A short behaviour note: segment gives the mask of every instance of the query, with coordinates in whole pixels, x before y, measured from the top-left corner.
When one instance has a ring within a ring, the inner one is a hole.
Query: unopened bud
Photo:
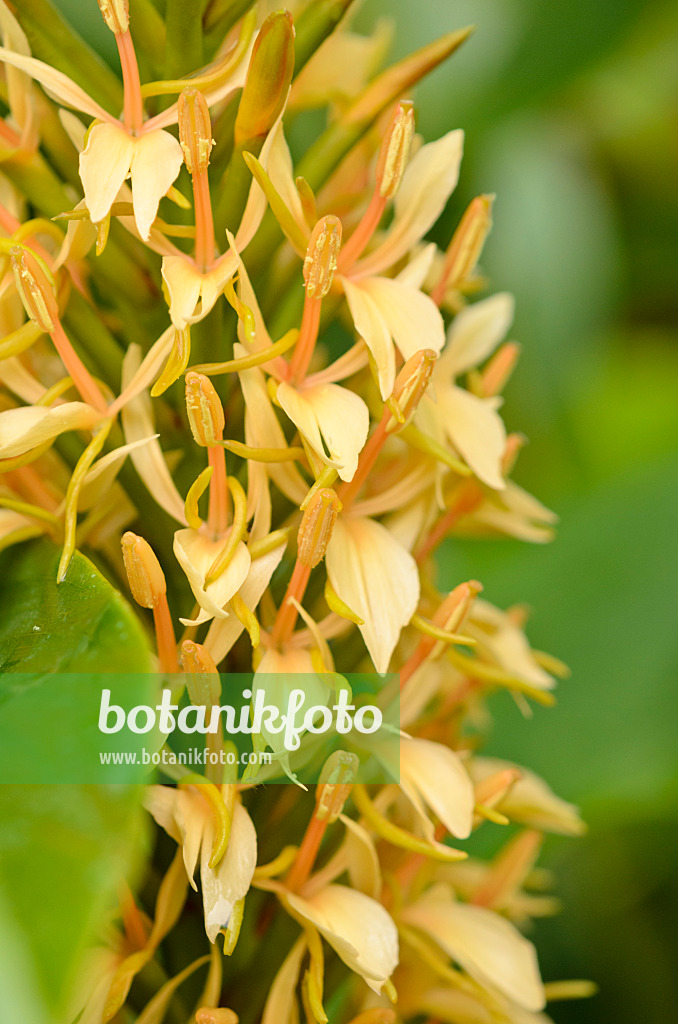
[[[141,607],[154,608],[158,603],[160,597],[166,593],[166,583],[164,575],[156,556],[147,541],[141,537],[129,531],[122,536],[122,550],[125,568],[133,598]]]
[[[503,454],[501,466],[503,475],[508,476],[513,468],[520,452],[526,443],[526,439],[524,435],[516,433],[512,433],[507,438],[506,446]]]
[[[185,389],[187,412],[190,426],[194,439],[198,445],[205,447],[215,446],[222,440],[225,423],[225,418],[221,402],[213,385],[208,377],[196,372],[190,371],[185,378]]]
[[[432,620],[435,625],[448,632],[455,633],[460,629],[476,597],[483,589],[482,584],[475,580],[471,580],[456,587],[448,594],[435,613]]]
[[[129,25],[129,7],[128,0],[98,0],[99,7],[108,28],[113,32],[117,34],[122,34],[128,31]]]
[[[332,489],[326,488],[317,491],[305,509],[298,533],[298,558],[302,564],[313,568],[321,561],[326,552],[341,505],[337,495]]]
[[[321,299],[329,292],[337,265],[337,261],[342,239],[342,223],[336,216],[328,215],[318,221],[311,235],[303,265],[303,273],[307,295],[315,299]]]
[[[58,308],[53,280],[46,267],[31,251],[21,246],[13,246],[10,250],[10,259],[15,278],[17,290],[28,316],[42,331],[49,333],[53,331],[58,320]]]
[[[398,189],[408,162],[412,139],[414,134],[414,107],[410,101],[402,101],[396,106],[380,150],[376,173],[377,182],[380,195],[385,198],[392,198]]]
[[[263,22],[254,45],[237,115],[234,132],[236,145],[265,136],[273,125],[283,109],[293,74],[295,55],[295,34],[291,15],[286,9],[270,14]]]
[[[479,196],[473,199],[467,208],[450,242],[446,255],[440,280],[431,298],[439,304],[448,288],[454,288],[468,280],[474,270],[482,252],[484,244],[492,226],[492,208],[495,196],[490,194]]]
[[[329,823],[335,822],[343,810],[344,805],[349,796],[357,775],[359,760],[356,754],[340,750],[332,753],[322,768],[316,794],[316,805],[315,816],[320,820]]]
[[[397,376],[389,405],[392,409],[396,408],[400,418],[392,416],[386,428],[388,433],[402,429],[412,418],[428,386],[437,357],[436,353],[429,348],[416,353],[407,360]]]
[[[211,123],[208,105],[204,95],[196,88],[185,88],[178,98],[178,119],[179,137],[187,169],[192,174],[206,171],[214,141],[211,135]]]
[[[222,1007],[216,1008],[210,1008],[204,1007],[197,1010],[195,1016],[196,1024],[238,1024],[239,1019],[236,1013],[231,1009]]]

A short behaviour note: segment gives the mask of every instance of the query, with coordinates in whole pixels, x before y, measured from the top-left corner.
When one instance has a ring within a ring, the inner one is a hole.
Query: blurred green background
[[[418,126],[428,139],[456,126],[467,131],[461,183],[447,213],[451,227],[474,194],[496,191],[494,226],[482,261],[494,290],[510,289],[518,301],[513,335],[524,346],[521,361],[507,392],[506,423],[531,439],[518,462],[515,478],[558,512],[562,523],[552,546],[529,548],[516,542],[447,543],[439,574],[447,586],[473,576],[483,581],[487,598],[502,606],[524,601],[534,608],[528,629],[533,644],[565,659],[573,676],[559,686],[558,705],[525,721],[508,696],[494,698],[495,728],[490,750],[535,768],[561,795],[580,804],[591,829],[585,840],[552,840],[545,851],[565,906],[562,915],[535,928],[544,978],[587,977],[597,980],[601,994],[586,1003],[554,1004],[548,1009],[557,1023],[673,1024],[678,1018],[678,801],[677,583],[678,579],[678,177],[678,8],[674,2],[629,0],[366,0],[359,21],[366,26],[377,16],[393,16],[397,24],[394,50],[398,56],[448,30],[473,22],[478,30],[457,56],[419,87]]]
[[[518,463],[515,478],[558,512],[563,522],[553,546],[529,548],[516,542],[449,543],[443,552],[440,580],[450,587],[469,576],[484,580],[486,597],[502,606],[527,601],[534,609],[528,630],[533,644],[568,661],[573,676],[559,688],[558,706],[524,721],[508,697],[493,700],[496,724],[490,750],[540,771],[559,794],[580,804],[591,829],[584,840],[550,840],[545,861],[556,869],[564,913],[535,929],[545,979],[586,976],[599,982],[601,994],[586,1003],[555,1004],[549,1009],[557,1024],[674,1024],[678,1017],[678,882],[674,865],[678,839],[678,691],[676,687],[678,546],[675,541],[678,473],[678,8],[672,0],[364,0],[356,25],[368,30],[380,16],[396,22],[392,55],[399,56],[447,31],[473,22],[478,31],[448,65],[436,71],[418,91],[418,127],[430,139],[455,126],[467,131],[461,182],[447,212],[446,239],[472,195],[496,191],[495,225],[482,262],[495,290],[510,289],[518,300],[513,334],[524,352],[506,399],[506,423],[531,439]],[[95,9],[76,0],[61,0],[82,33],[103,50],[113,45]]]

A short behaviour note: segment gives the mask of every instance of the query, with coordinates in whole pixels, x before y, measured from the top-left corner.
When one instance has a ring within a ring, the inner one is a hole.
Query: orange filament
[[[286,887],[292,891],[298,890],[307,879],[313,867],[328,824],[328,820],[320,820],[314,811],[307,828],[293,864],[285,881]]]
[[[192,177],[194,200],[196,234],[195,251],[195,261],[199,270],[204,273],[210,270],[214,262],[215,243],[212,211],[207,170],[205,169],[194,170]]]
[[[287,375],[288,380],[293,381],[299,384],[303,381],[311,361],[315,347],[319,330],[322,299],[313,297],[306,293],[299,336],[288,368]]]
[[[133,43],[129,30],[123,33],[116,33],[115,37],[118,48],[122,71],[124,91],[124,109],[123,114],[125,128],[131,133],[135,135],[139,134],[143,126],[144,112],[139,71]]]
[[[298,610],[289,598],[293,598],[300,604],[302,600],[310,577],[311,569],[310,565],[305,565],[297,558],[286,592],[277,614],[272,633],[272,640],[274,644],[279,646],[285,643],[292,634],[297,618]]]
[[[166,594],[160,594],[153,608],[153,613],[157,644],[158,654],[161,670],[165,672],[174,673],[179,672],[175,635]]]
[[[339,259],[338,268],[340,273],[347,273],[363,252],[377,228],[383,215],[387,202],[387,197],[382,196],[377,188],[374,192],[367,208],[361,220],[342,249]]]
[[[107,410],[106,402],[98,386],[76,353],[59,320],[55,319],[53,330],[50,335],[59,355],[83,400],[94,408],[103,413]]]
[[[375,463],[388,437],[387,427],[391,418],[391,411],[386,408],[379,424],[369,439],[360,456],[357,469],[351,481],[340,486],[337,493],[345,511],[352,504]]]

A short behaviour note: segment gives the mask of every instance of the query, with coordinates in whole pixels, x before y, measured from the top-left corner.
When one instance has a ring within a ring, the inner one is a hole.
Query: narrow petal
[[[445,367],[454,377],[479,365],[488,357],[505,337],[512,323],[514,314],[514,299],[509,293],[500,293],[465,307],[455,317],[448,331],[446,348],[443,356]]]
[[[253,561],[246,580],[239,592],[241,598],[250,610],[254,610],[269,584],[272,575],[279,564],[285,551],[286,543],[283,543],[265,555]],[[213,619],[204,645],[217,665],[221,662],[245,628],[236,615],[230,615],[225,619]]]
[[[377,369],[381,395],[384,400],[392,394],[395,378],[395,355],[390,331],[380,308],[365,288],[365,279],[355,282],[346,277],[340,277],[356,330],[366,343],[374,359]]]
[[[479,479],[497,491],[506,487],[502,474],[501,463],[506,445],[506,433],[502,419],[496,411],[494,399],[482,399],[463,389],[453,386],[439,389],[438,399],[441,419],[452,443]]]
[[[400,352],[406,359],[423,349],[431,349],[437,353],[441,351],[445,341],[445,334],[443,320],[440,312],[431,298],[415,288],[396,280],[380,277],[372,277],[362,280],[362,286],[378,308]]]
[[[49,408],[34,406],[25,406],[0,412],[0,458],[9,458],[24,454],[46,441],[50,440],[67,431],[92,428],[101,418],[101,413],[80,402],[72,402]]]
[[[146,445],[159,436],[155,434],[115,449],[96,461],[85,477],[78,498],[78,510],[81,511],[89,509],[102,500],[112,485],[128,454],[133,451]]]
[[[473,977],[483,985],[490,985],[528,1011],[539,1011],[545,1006],[545,995],[533,944],[523,937],[511,923],[494,911],[481,907],[464,904],[441,897],[442,888],[430,891],[423,899],[403,911],[403,919],[428,933],[443,949]]]
[[[134,140],[131,168],[132,189],[135,220],[142,239],[147,240],[150,234],[150,228],[157,214],[160,199],[164,196],[179,174],[183,161],[183,154],[179,142],[166,131],[159,130],[144,132]]]
[[[163,258],[161,272],[169,293],[170,303],[169,311],[172,322],[178,330],[182,330],[189,324],[195,322],[194,314],[196,306],[199,300],[202,286],[202,276],[191,259],[183,256],[167,256]]]
[[[115,199],[129,172],[132,163],[135,145],[135,140],[117,123],[97,124],[90,130],[86,147],[79,157],[79,169],[87,207],[92,222],[97,223],[107,216]]]
[[[277,398],[281,406],[322,460],[328,465],[335,466],[342,480],[351,481],[357,467],[359,454],[364,446],[369,428],[369,412],[363,400],[356,394],[334,384],[324,384],[296,389],[286,382],[281,382],[277,390]]]
[[[396,926],[388,913],[381,904],[362,893],[342,885],[328,885],[307,900],[295,895],[288,895],[288,900],[293,909],[315,925],[324,937],[350,969],[361,975],[372,990],[379,993],[397,966],[398,960],[398,939]]]
[[[482,646],[497,662],[506,671],[540,688],[550,689],[555,686],[555,680],[536,661],[524,632],[516,626],[507,614],[484,600],[478,599],[474,604],[470,622],[472,632]]]
[[[174,552],[189,581],[192,591],[201,608],[198,618],[193,620],[181,619],[184,624],[202,623],[213,617],[223,618],[228,614],[223,608],[239,589],[247,577],[251,561],[248,549],[242,542],[239,543],[229,565],[216,581],[206,586],[206,578],[214,562],[223,549],[228,539],[229,530],[216,540],[206,533],[191,529],[176,531],[174,538]]]
[[[299,1024],[299,1013],[296,992],[302,961],[306,952],[306,941],[304,934],[297,940],[283,962],[276,975],[269,991],[260,1024]]]
[[[111,115],[101,107],[79,86],[64,74],[44,63],[34,58],[22,55],[0,46],[0,61],[19,69],[41,84],[49,94],[65,105],[73,108],[100,120],[110,122],[114,121]]]
[[[458,838],[467,838],[470,834],[473,820],[474,794],[472,782],[458,756],[446,746],[428,740],[415,738],[403,738],[401,742],[401,788],[421,814],[421,800],[430,807],[451,834]],[[432,839],[434,831],[432,827],[428,830]],[[432,825],[426,818],[425,825]]]
[[[190,884],[197,892],[197,886],[194,880],[194,875],[200,850],[210,813],[201,796],[197,792],[180,789],[176,793],[176,797],[174,809],[174,817],[180,836],[184,863]]]
[[[417,607],[420,592],[418,571],[413,557],[399,545],[384,526],[367,518],[340,517],[337,522],[327,551],[326,562],[331,585],[342,600],[364,621],[360,629],[378,673],[386,672],[402,628],[409,622]]]
[[[530,827],[566,835],[578,836],[586,832],[586,825],[582,820],[577,807],[557,796],[539,776],[525,768],[496,758],[473,758],[469,770],[473,779],[477,783],[494,774],[505,770],[518,768],[521,774],[519,779],[513,785],[497,806],[512,820]]]
[[[112,415],[138,394],[148,388],[155,380],[172,347],[174,340],[174,329],[171,327],[166,329],[145,355],[139,367],[117,399],[109,406],[109,413]]]
[[[145,446],[131,450],[130,456],[138,473],[149,492],[158,504],[182,525],[186,524],[183,500],[178,492],[170,473],[158,440],[154,438]],[[129,444],[155,435],[151,401],[149,395],[145,392],[136,396],[123,407],[121,417],[125,441]],[[123,360],[122,382],[123,390],[129,385],[138,370],[141,363],[140,351],[138,346],[131,344]]]
[[[214,943],[220,930],[227,926],[234,906],[248,892],[256,865],[257,855],[257,839],[254,826],[248,813],[240,803],[234,805],[230,837],[226,853],[215,869],[209,867],[212,846],[213,828],[211,817],[207,820],[201,855],[201,878],[206,931],[209,941]]]
[[[176,824],[175,818],[176,798],[179,791],[173,786],[151,785],[143,788],[142,796],[143,804],[156,821],[178,844],[181,840],[181,835]]]
[[[415,155],[408,166],[395,199],[395,209],[393,221],[384,241],[359,264],[361,274],[373,274],[381,272],[405,256],[426,234],[440,216],[451,193],[457,185],[463,148],[463,132],[455,129],[438,140],[423,146]]]

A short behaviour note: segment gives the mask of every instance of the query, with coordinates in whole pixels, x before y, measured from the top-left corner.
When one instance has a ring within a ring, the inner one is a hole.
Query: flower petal
[[[459,903],[441,896],[441,887],[430,891],[425,897],[403,911],[403,920],[427,932],[456,961],[473,977],[483,985],[490,985],[527,1010],[538,1011],[545,1006],[545,995],[533,944],[523,937],[511,923],[494,911],[482,907]]]
[[[384,400],[392,394],[395,378],[395,355],[390,331],[380,308],[365,288],[365,280],[354,281],[347,277],[339,276],[357,333],[363,338],[373,357],[377,368],[381,395]]]
[[[496,806],[512,820],[530,827],[566,835],[577,836],[586,833],[586,825],[582,820],[577,807],[556,795],[542,778],[527,769],[498,758],[472,758],[469,768],[470,773],[476,784],[494,774],[509,769],[518,769],[520,776]]]
[[[326,886],[307,900],[292,894],[286,897],[293,909],[315,925],[324,937],[350,969],[361,975],[372,990],[379,993],[397,966],[398,960],[398,939],[396,926],[388,913],[381,904],[364,894],[348,887],[334,884]]]
[[[381,277],[372,277],[361,280],[362,286],[378,308],[396,345],[406,360],[419,351],[430,348],[437,353],[441,351],[445,342],[445,334],[443,320],[440,312],[430,297],[419,290],[397,280]]]
[[[356,394],[335,384],[322,384],[296,389],[286,382],[280,382],[276,396],[281,406],[322,460],[327,464],[336,468],[342,480],[351,481],[357,467],[359,455],[366,441],[369,428],[369,412],[362,398]]]
[[[133,451],[144,446],[160,435],[155,434],[115,449],[96,461],[84,478],[78,497],[78,510],[83,511],[89,509],[102,500],[112,485],[128,454]]]
[[[49,94],[54,96],[59,102],[103,121],[114,122],[112,116],[100,106],[74,82],[64,74],[44,63],[31,57],[22,55],[0,46],[0,61],[19,69],[41,84]]]
[[[503,422],[495,408],[496,401],[492,399],[482,399],[463,389],[453,386],[443,388],[438,385],[438,402],[439,414],[452,443],[479,479],[494,489],[500,490],[505,487],[501,464],[506,445],[506,433]]]
[[[242,585],[247,577],[251,561],[249,552],[244,543],[240,542],[227,568],[216,581],[206,586],[205,581],[213,564],[228,541],[229,531],[215,539],[203,532],[191,528],[177,531],[174,536],[174,553],[185,572],[194,595],[201,608],[201,612],[196,620],[180,619],[184,624],[191,625],[208,621],[212,617],[225,618],[228,613],[224,610],[225,606]]]
[[[87,208],[92,222],[97,223],[107,216],[115,199],[129,172],[132,163],[135,146],[135,140],[117,123],[96,124],[90,129],[86,149],[80,154],[79,169]]]
[[[202,276],[191,259],[183,256],[167,256],[163,257],[161,272],[169,293],[170,302],[169,311],[172,322],[178,330],[182,330],[190,323],[195,322],[194,314],[195,308],[199,300],[202,286]]]
[[[50,440],[67,431],[92,428],[101,418],[101,413],[81,402],[70,402],[50,408],[34,406],[25,406],[0,412],[0,458],[9,458],[24,454],[44,442]]]
[[[150,234],[150,228],[156,217],[160,200],[166,193],[177,177],[183,163],[183,154],[179,142],[166,131],[156,130],[141,133],[134,141],[131,168],[132,189],[135,220],[142,239],[147,240]]]
[[[445,370],[456,376],[477,366],[489,356],[504,338],[512,323],[514,314],[514,299],[509,293],[499,293],[488,298],[465,307],[455,317],[448,331],[446,348],[441,358],[441,364],[444,360]]]
[[[207,818],[201,853],[201,879],[206,932],[209,940],[214,943],[220,930],[227,926],[234,905],[245,896],[249,889],[256,865],[257,855],[257,840],[255,828],[248,813],[237,801],[234,807],[229,842],[226,852],[216,869],[209,868],[213,836],[213,826],[211,818]]]
[[[477,638],[482,648],[489,653],[504,670],[523,679],[534,686],[551,690],[555,685],[555,680],[536,661],[524,632],[516,626],[508,615],[488,602],[478,599],[474,604],[469,624],[473,636]]]
[[[337,520],[326,554],[327,571],[332,586],[340,598],[365,622],[359,627],[378,673],[386,672],[402,628],[409,622],[417,607],[420,590],[417,566],[412,556],[400,546],[383,525],[362,517],[341,517]]]
[[[423,739],[403,737],[401,741],[400,760],[401,773],[400,780],[401,788],[417,809],[430,839],[434,840],[434,831],[431,821],[423,814],[422,799],[430,807],[452,835],[459,838],[467,838],[471,832],[475,800],[472,782],[458,756],[449,748],[439,743]]]

